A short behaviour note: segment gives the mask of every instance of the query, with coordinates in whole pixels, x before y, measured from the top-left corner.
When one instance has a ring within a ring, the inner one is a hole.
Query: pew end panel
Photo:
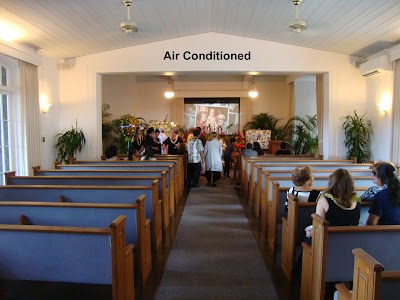
[[[133,245],[125,245],[125,217],[121,216],[112,222],[108,228],[90,228],[54,226],[18,225],[0,225],[0,245],[2,256],[2,278],[13,280],[49,281],[98,284],[108,284],[112,286],[113,299],[120,300],[126,299],[125,295],[134,293],[133,277],[126,278],[133,275],[133,271],[128,274],[128,268],[133,270],[133,266],[127,263],[133,254],[130,249]]]
[[[311,245],[308,244],[303,242],[301,245],[303,250],[302,253],[302,264],[303,264],[302,268],[301,277],[300,300],[307,300],[311,299],[312,291],[311,292],[312,286],[312,279],[311,277],[312,273],[307,270],[304,266],[310,266],[312,263],[312,250]]]

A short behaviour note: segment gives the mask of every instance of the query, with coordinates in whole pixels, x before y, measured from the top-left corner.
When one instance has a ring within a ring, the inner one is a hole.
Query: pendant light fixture
[[[255,86],[254,79],[254,75],[252,78],[252,82],[251,87],[248,93],[249,97],[252,98],[257,98],[258,96],[258,92]]]
[[[174,97],[174,92],[171,86],[171,79],[170,76],[168,82],[168,86],[167,90],[164,93],[165,98],[169,99]]]
[[[302,2],[304,0],[293,0],[293,4],[295,5],[296,11],[296,19],[292,20],[289,24],[289,28],[293,31],[297,33],[299,33],[306,29],[306,22],[303,20],[299,19],[299,6]]]

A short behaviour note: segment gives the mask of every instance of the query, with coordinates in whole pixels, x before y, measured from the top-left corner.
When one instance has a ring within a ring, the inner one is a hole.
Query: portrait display
[[[239,99],[237,98],[193,98],[187,99],[185,98],[184,110],[185,114],[185,128],[187,129],[195,127],[201,127],[203,131],[207,133],[215,131],[220,134],[232,134],[239,131]]]
[[[246,130],[246,143],[251,143],[258,142],[260,145],[262,150],[263,149],[269,149],[269,142],[271,138],[271,130]]]

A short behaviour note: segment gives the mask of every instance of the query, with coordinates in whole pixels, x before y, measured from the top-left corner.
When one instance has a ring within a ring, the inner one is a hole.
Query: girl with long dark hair
[[[383,186],[383,189],[376,194],[373,199],[373,202],[369,211],[369,217],[367,221],[367,225],[400,225],[400,183],[397,175],[397,171],[394,165],[390,163],[379,163],[378,167],[372,173],[379,185]]]

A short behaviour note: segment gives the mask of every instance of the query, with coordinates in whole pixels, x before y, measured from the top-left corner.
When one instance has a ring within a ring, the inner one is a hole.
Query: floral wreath
[[[135,135],[137,131],[136,128],[140,126],[142,118],[136,118],[129,114],[128,114],[121,116],[121,117],[118,122],[119,126],[119,132],[122,136],[124,138],[125,142],[131,141],[131,140]]]

